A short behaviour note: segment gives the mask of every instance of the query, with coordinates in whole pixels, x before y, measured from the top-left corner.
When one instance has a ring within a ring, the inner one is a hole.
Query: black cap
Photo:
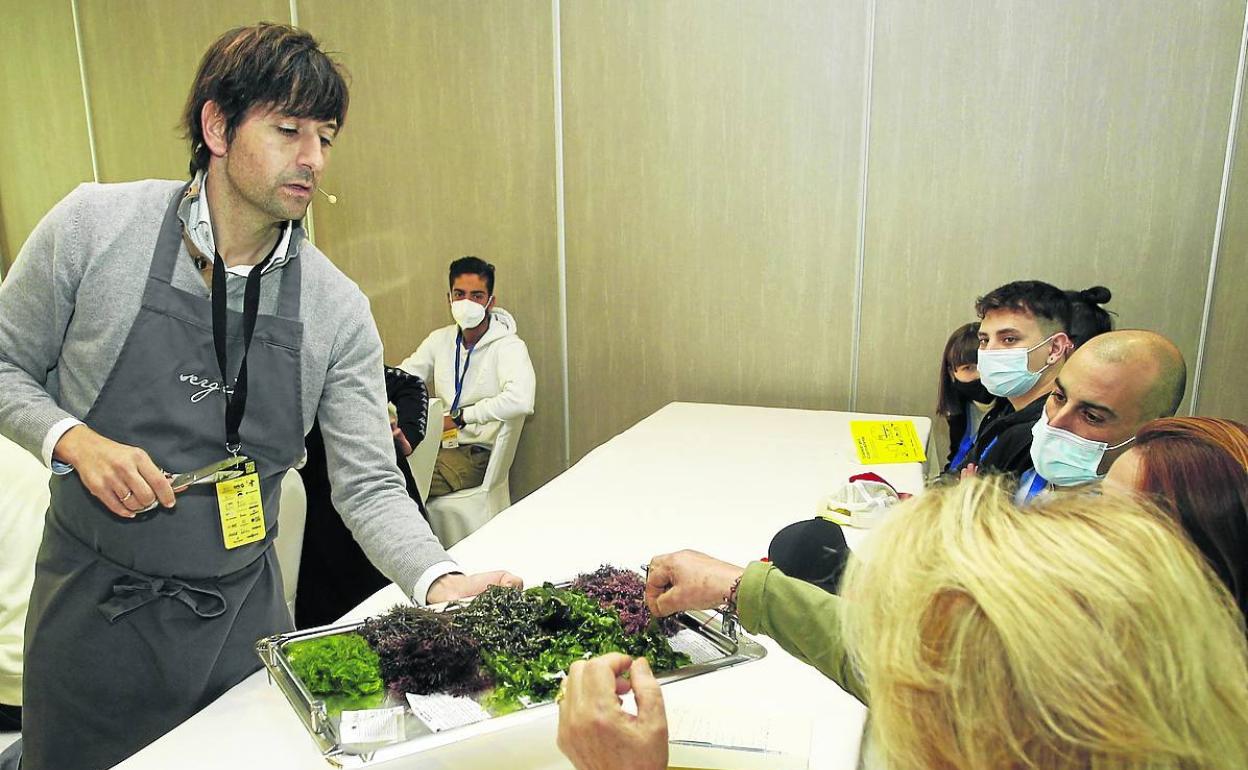
[[[785,575],[809,582],[835,595],[847,559],[850,552],[840,526],[825,519],[818,518],[794,523],[782,529],[773,537],[768,550],[768,559]]]

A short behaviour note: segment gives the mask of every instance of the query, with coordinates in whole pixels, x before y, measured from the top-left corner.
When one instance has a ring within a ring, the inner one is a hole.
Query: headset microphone
[[[318,186],[317,190],[326,197],[330,204],[336,204],[337,200],[337,196],[330,193]]]

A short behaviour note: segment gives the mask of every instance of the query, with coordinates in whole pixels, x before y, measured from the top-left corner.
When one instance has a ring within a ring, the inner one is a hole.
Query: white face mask
[[[1028,357],[1029,353],[1050,342],[1056,335],[1055,333],[1032,348],[980,349],[978,353],[977,366],[981,381],[988,392],[996,396],[1007,398],[1019,396],[1029,391],[1039,380],[1041,375],[1051,364],[1046,363],[1040,370],[1033,372],[1028,369]]]
[[[1089,440],[1071,432],[1050,426],[1046,412],[1042,410],[1040,418],[1032,428],[1033,439],[1030,451],[1035,471],[1047,481],[1057,486],[1072,486],[1090,482],[1103,477],[1098,472],[1106,452],[1118,449],[1134,440],[1134,436],[1112,447],[1105,442]]]
[[[450,308],[454,320],[461,329],[466,330],[474,328],[484,321],[486,314],[486,307],[479,304],[468,298],[451,301]]]

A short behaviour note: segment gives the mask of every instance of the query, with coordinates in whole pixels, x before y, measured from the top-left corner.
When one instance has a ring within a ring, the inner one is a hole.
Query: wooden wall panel
[[[0,0],[0,108],[0,225],[0,272],[6,273],[32,229],[45,213],[80,182],[91,181],[93,177],[70,3],[34,3],[23,0]]]
[[[974,298],[1012,279],[1039,278],[1068,289],[1107,284],[1122,327],[1147,326],[1175,339],[1191,363],[1195,358],[1244,10],[1243,0],[1202,0],[1178,4],[1092,0],[1028,3],[994,0],[879,0],[876,33],[859,409],[913,412],[933,409],[939,354],[950,330],[973,317]]]
[[[79,0],[87,80],[90,87],[100,181],[114,182],[148,178],[188,179],[189,146],[182,137],[181,113],[203,53],[211,42],[233,27],[264,21],[290,23],[290,8],[288,0],[215,0],[209,3],[186,0]]]
[[[821,408],[847,407],[869,2],[794,0],[782,3],[565,0],[561,19],[573,454],[574,458],[673,398]],[[1153,327],[1175,338],[1194,365],[1244,7],[1242,0],[1199,0],[1181,4],[1080,0],[1035,4],[984,0],[876,0],[859,409],[926,413],[934,397],[935,358],[949,329],[972,316],[973,298],[1008,280],[1034,276],[1072,288],[1103,282],[1114,290],[1120,325]],[[516,313],[539,375],[538,413],[527,426],[512,485],[522,495],[561,470],[563,425],[555,214],[555,108],[551,5],[545,0],[438,2],[298,0],[301,22],[340,54],[354,75],[352,110],[325,184],[342,198],[336,207],[315,203],[318,242],[369,294],[392,363],[409,353],[431,327],[448,322],[442,291],[447,262],[473,252],[499,265],[499,303]],[[187,149],[176,123],[204,46],[231,25],[290,18],[288,0],[78,0],[102,181],[186,176]],[[91,172],[70,5],[1,1],[0,89],[0,260],[11,260],[40,215]],[[1240,125],[1198,411],[1248,420],[1248,389],[1235,387],[1239,363],[1248,358],[1248,320],[1238,290],[1248,279],[1248,117]]]
[[[573,459],[671,400],[712,401],[843,410],[848,404],[853,284],[859,193],[866,8],[862,2],[594,2],[585,0],[562,4],[566,211]]]
[[[1232,174],[1229,187],[1223,235],[1215,281],[1215,287],[1197,410],[1199,414],[1232,418],[1248,425],[1248,383],[1244,380],[1248,367],[1248,304],[1245,300],[1245,291],[1248,287],[1248,114],[1241,106]]]
[[[465,3],[387,1],[345,4],[328,0],[300,0],[300,22],[337,52],[352,74],[351,109],[324,184],[340,198],[335,207],[318,200],[314,206],[317,242],[369,294],[391,364],[408,356],[431,329],[451,322],[445,297],[447,266],[453,258],[472,253],[497,266],[497,302],[516,316],[521,337],[528,343],[538,378],[537,412],[526,424],[512,475],[513,495],[529,492],[563,469],[562,378],[556,262],[553,37],[550,3],[543,0],[495,0]]]

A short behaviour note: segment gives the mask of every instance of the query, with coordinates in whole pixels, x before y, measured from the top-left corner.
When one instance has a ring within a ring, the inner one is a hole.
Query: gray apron
[[[83,486],[76,473],[54,477],[43,541],[39,552],[25,635],[23,770],[96,770],[113,766],[188,718],[260,667],[252,646],[257,638],[292,629],[274,549],[282,476],[303,453],[298,258],[262,279],[281,281],[277,316],[258,316],[248,358],[249,394],[241,429],[242,453],[257,461],[266,525],[265,540],[228,550],[224,546],[214,484],[199,485],[178,495],[175,509],[160,508],[130,521],[114,515]],[[84,422],[105,437],[145,449],[159,467],[174,472],[193,470],[225,457],[225,398],[218,389],[198,398],[194,381],[222,379],[213,344],[211,304],[205,291],[197,296],[171,286],[177,261],[186,259],[177,212],[181,192],[170,203],[155,248],[141,308],[111,373]],[[241,314],[230,311],[227,327],[231,382],[242,356]]]

